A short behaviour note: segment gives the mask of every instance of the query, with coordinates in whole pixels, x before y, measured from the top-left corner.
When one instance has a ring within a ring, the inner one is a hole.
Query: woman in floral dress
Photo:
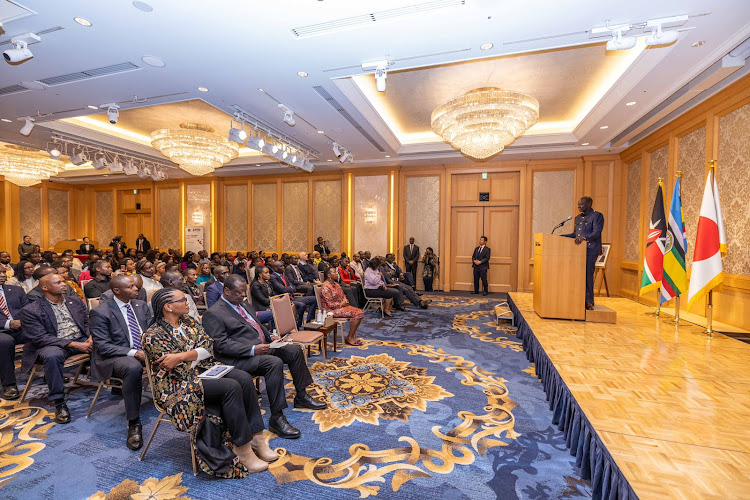
[[[345,339],[345,344],[353,346],[358,346],[363,345],[361,341],[356,338],[356,331],[364,316],[363,310],[350,305],[340,285],[338,284],[339,276],[337,267],[330,267],[326,272],[326,279],[321,290],[321,305],[322,309],[332,312],[334,318],[350,318],[350,324],[349,334]]]

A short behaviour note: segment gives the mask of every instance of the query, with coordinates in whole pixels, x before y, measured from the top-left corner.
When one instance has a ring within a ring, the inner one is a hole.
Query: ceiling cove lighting
[[[609,127],[605,125],[606,126],[600,126],[601,131],[602,130],[605,130],[609,128]]]
[[[626,106],[632,106],[636,104],[636,101],[630,101],[632,102],[628,102],[627,101]]]
[[[201,92],[208,92],[208,89],[205,87],[198,87],[197,90]]]
[[[209,174],[238,156],[239,152],[239,145],[215,133],[213,128],[205,125],[193,123],[182,123],[178,129],[159,129],[151,133],[151,142],[153,147],[159,151],[166,157],[176,163],[184,170],[193,175],[199,176]]]
[[[539,103],[534,97],[518,92],[489,87],[471,90],[465,94],[450,100],[439,106],[433,112],[431,118],[432,130],[455,148],[470,157],[483,160],[499,153],[538,121],[539,115]]]
[[[5,145],[4,149],[0,150],[0,175],[3,175],[6,180],[16,185],[26,187],[34,185],[48,179],[62,170],[61,165],[57,160],[52,159],[44,152],[31,148],[13,145]]]
[[[587,146],[591,143],[586,142],[581,144],[583,146]]]

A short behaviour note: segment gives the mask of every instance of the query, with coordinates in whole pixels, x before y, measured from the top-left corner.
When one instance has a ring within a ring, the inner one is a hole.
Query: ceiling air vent
[[[16,84],[17,85],[13,85],[2,88],[0,88],[0,96],[9,95],[27,91],[30,90],[20,85]]]
[[[94,78],[116,74],[127,72],[140,69],[137,65],[127,62],[109,66],[58,76],[37,80],[46,86],[55,86]]]
[[[353,28],[381,21],[385,21],[416,14],[434,11],[446,8],[462,6],[466,5],[466,0],[436,0],[382,11],[375,12],[314,24],[293,28],[292,32],[295,38],[302,38],[321,35],[329,33]]]
[[[359,132],[380,152],[385,152],[385,150],[369,133],[362,128],[359,124],[322,86],[316,86],[312,88],[323,98],[341,115]]]

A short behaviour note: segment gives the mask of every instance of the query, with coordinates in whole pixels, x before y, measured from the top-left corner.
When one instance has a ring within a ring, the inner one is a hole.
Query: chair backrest
[[[296,319],[295,308],[287,292],[283,294],[274,296],[270,298],[270,303],[278,335],[282,336],[288,333],[298,331]]]
[[[80,286],[81,290],[84,290],[85,284],[92,280],[90,279],[86,280],[81,280],[80,282]]]
[[[325,273],[321,271],[319,271],[319,278],[321,282],[324,282],[325,280]]]
[[[322,286],[318,285],[314,286],[314,291],[316,299],[318,311],[323,309],[322,305],[321,294],[322,290]]]
[[[207,296],[207,292],[205,291],[201,292],[203,293],[204,305],[205,303],[206,308],[208,308]]]
[[[87,307],[89,311],[95,308],[99,305],[101,299],[97,298],[90,298],[86,300],[87,304]]]

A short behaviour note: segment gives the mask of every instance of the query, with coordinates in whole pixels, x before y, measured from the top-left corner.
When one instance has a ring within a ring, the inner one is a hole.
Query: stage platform
[[[582,473],[591,477],[595,497],[618,498],[701,498],[731,499],[750,498],[750,345],[719,334],[709,339],[696,325],[674,326],[668,317],[655,318],[649,315],[654,309],[623,298],[597,298],[597,302],[616,311],[617,324],[586,323],[581,321],[547,320],[538,317],[532,308],[532,294],[511,292],[509,301],[528,357],[534,362],[560,426],[564,429],[571,452],[582,462]]]

